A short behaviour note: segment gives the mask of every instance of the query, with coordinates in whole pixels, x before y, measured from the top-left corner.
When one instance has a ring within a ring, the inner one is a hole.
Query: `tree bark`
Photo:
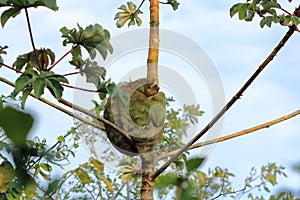
[[[149,47],[147,63],[147,78],[153,78],[155,81],[151,87],[156,92],[152,94],[157,93],[157,89],[159,81],[158,80],[158,65],[159,43],[159,0],[150,0],[150,28],[149,43]],[[145,154],[140,155],[142,162],[142,179],[141,196],[141,200],[153,200],[153,195],[154,179],[151,178],[154,168],[155,164],[154,163],[155,159],[154,158],[154,152],[150,152]]]
[[[147,63],[147,77],[150,78],[154,78],[156,82],[154,83],[158,86],[158,64],[159,44],[159,1],[157,0],[150,0],[150,30],[149,43],[149,47]]]

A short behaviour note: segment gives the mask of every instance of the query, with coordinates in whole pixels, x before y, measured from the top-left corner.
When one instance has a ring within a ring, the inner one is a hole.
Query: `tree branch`
[[[73,47],[60,58],[54,63],[49,67],[48,71],[52,70],[60,61],[61,63],[61,59],[62,61],[66,56],[74,51],[74,49],[78,47],[78,45],[77,45]]]
[[[2,65],[7,68],[16,72],[17,73],[22,73],[22,72],[10,66],[0,62],[0,67]]]
[[[29,16],[27,8],[25,8],[26,19],[29,32],[31,43],[35,56],[36,61],[39,68],[41,69],[40,63],[38,57],[37,51],[34,43],[33,35],[30,23]]]
[[[142,0],[141,4],[140,4],[136,10],[133,15],[135,15],[140,9],[143,4],[144,4],[145,0]]]
[[[294,117],[300,114],[300,110],[297,110],[287,115],[280,117],[276,119],[257,126],[234,133],[226,136],[211,140],[195,144],[189,147],[189,150],[195,149],[203,146],[210,145],[212,144],[222,142],[231,139],[241,136],[246,135],[253,132],[257,131],[261,129],[268,128],[273,125],[277,124]],[[164,159],[168,157],[174,156],[179,150],[179,149],[167,153],[158,157],[156,161],[158,161]]]
[[[117,131],[125,137],[127,141],[133,145],[134,145],[134,141],[133,140],[128,133],[117,126],[113,123],[105,119],[90,112],[90,111],[83,108],[66,100],[62,99],[58,100],[58,101],[68,107],[78,111],[103,123],[109,126]],[[77,119],[88,124],[100,129],[101,130],[105,130],[103,127],[89,120],[79,116],[62,107],[57,105],[52,102],[51,102],[44,98],[38,98],[38,100],[42,102],[63,112],[64,113]],[[14,83],[2,77],[0,77],[0,81],[5,83],[13,87],[15,87]],[[30,93],[30,97],[31,96],[37,99],[33,93]]]
[[[67,101],[68,100],[61,99],[59,102],[73,109],[78,111],[103,123],[106,124],[117,131],[125,137],[128,141],[129,142],[133,143],[133,141],[129,134],[127,133],[111,122],[103,118],[98,116],[83,108],[79,106]],[[38,100],[56,109],[61,111],[66,114],[75,118],[81,121],[101,130],[105,130],[102,126],[87,119],[79,116],[68,110],[62,107],[51,102],[44,98],[39,98]],[[13,87],[15,87],[14,83],[4,78],[0,77],[0,81],[5,83]],[[30,92],[30,96],[36,98],[34,94]]]
[[[62,86],[67,87],[73,89],[84,91],[86,92],[97,93],[97,90],[93,90],[82,88],[69,85],[65,84],[61,84]]]
[[[66,114],[79,120],[96,128],[99,128],[101,130],[106,130],[98,124],[91,121],[85,118],[81,117],[66,109],[44,98],[39,98],[38,100],[48,105],[49,106],[54,108]],[[0,81],[5,83],[13,87],[15,87],[15,84],[12,82],[4,78],[0,77]],[[33,93],[30,93],[30,97],[31,96],[37,99]]]
[[[242,95],[244,92],[252,83],[265,68],[273,59],[280,50],[295,31],[295,27],[293,26],[288,28],[289,29],[282,39],[274,49],[265,60],[252,75],[240,89],[230,100],[211,120],[201,131],[182,148],[168,161],[160,167],[157,171],[152,174],[151,178],[154,179],[158,176],[172,163],[184,152],[189,149],[192,144],[193,144],[209,130],[226,112]]]
[[[124,136],[127,140],[133,144],[134,144],[133,140],[132,139],[128,133],[127,133],[111,122],[90,112],[90,111],[83,108],[66,100],[62,99],[60,99],[59,102],[84,114],[88,115],[88,116],[93,118],[109,126],[117,131]]]

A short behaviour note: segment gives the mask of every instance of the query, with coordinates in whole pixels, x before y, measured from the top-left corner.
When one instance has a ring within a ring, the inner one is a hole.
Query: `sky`
[[[208,1],[200,0],[198,1],[180,1],[180,9],[174,12],[169,6],[161,6],[160,13],[160,28],[172,31],[177,37],[184,36],[186,41],[195,43],[206,53],[201,55],[209,59],[222,84],[225,99],[220,98],[218,103],[229,100],[245,81],[265,59],[288,29],[276,24],[269,28],[260,29],[258,18],[251,23],[239,21],[236,16],[230,19],[229,12],[230,6],[240,1],[220,1],[214,0]],[[222,136],[249,128],[285,115],[299,109],[300,103],[299,62],[300,35],[296,32],[270,64],[231,109],[227,113],[216,136]],[[234,183],[238,189],[243,186],[243,180],[249,173],[253,166],[259,169],[263,165],[272,162],[285,166],[289,178],[279,179],[280,187],[291,187],[297,189],[300,185],[300,176],[293,171],[292,166],[300,162],[300,118],[299,116],[265,129],[218,144],[209,149],[209,155],[202,169],[212,168],[216,166],[227,168],[236,175]],[[59,29],[64,26],[75,27],[77,23],[84,27],[90,24],[99,23],[106,29],[110,31],[112,38],[125,37],[128,31],[137,31],[148,27],[148,2],[141,9],[144,13],[142,17],[144,24],[140,27],[124,27],[120,29],[115,26],[114,16],[123,1],[99,1],[95,0],[85,1],[65,0],[58,2],[59,12],[55,12],[45,9],[30,9],[30,15],[36,46],[52,48],[56,53],[57,57],[64,54],[70,47],[62,47]],[[196,130],[200,130],[214,114],[216,107],[214,100],[214,90],[204,77],[197,83],[197,76],[203,75],[201,71],[194,78],[192,62],[184,59],[179,55],[174,56],[171,51],[162,51],[160,61],[166,70],[176,69],[189,86],[196,84],[199,89],[191,91],[195,93],[195,99],[206,113],[200,119],[200,123]],[[28,34],[26,30],[25,18],[24,14],[9,20],[4,29],[0,29],[0,42],[9,46],[8,55],[4,57],[5,63],[11,65],[19,53],[24,53],[31,50]],[[33,132],[40,135],[48,132],[52,132],[58,135],[66,132],[73,123],[73,119],[67,117],[63,114],[40,103],[38,109],[36,105],[38,101],[30,99],[27,109],[35,113],[36,123]],[[127,67],[127,65],[139,67],[143,66],[147,54],[145,48],[131,52],[125,52],[116,58],[110,66],[112,71],[110,75],[116,79],[122,79],[123,75],[134,69]],[[180,97],[184,96],[176,88],[172,88],[172,80],[162,79],[163,88],[169,88],[169,92]],[[5,77],[12,81],[16,80],[16,75],[3,67],[0,70],[0,76]],[[57,67],[57,72],[73,71],[66,62]],[[13,89],[1,82],[0,94],[9,94]],[[72,90],[66,89],[65,94],[67,99],[77,101]],[[284,7],[292,12],[297,5],[296,3],[286,3]],[[178,46],[174,45],[171,49],[175,53]],[[55,137],[49,138],[50,142],[55,142]],[[191,133],[188,138],[192,137],[196,133]],[[117,65],[124,65],[118,69]],[[119,70],[119,74],[112,70]],[[161,39],[161,43],[167,42]]]

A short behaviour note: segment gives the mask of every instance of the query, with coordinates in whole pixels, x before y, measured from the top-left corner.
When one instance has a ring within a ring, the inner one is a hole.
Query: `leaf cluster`
[[[139,10],[137,10],[137,6],[131,1],[126,3],[128,4],[126,5],[124,4],[119,7],[118,9],[122,10],[122,11],[115,14],[115,16],[114,20],[117,20],[116,24],[118,28],[121,28],[128,20],[128,27],[136,24],[139,26],[143,25],[142,24],[142,20],[138,17],[138,14],[142,14],[143,13]]]
[[[15,88],[11,95],[14,98],[22,91],[23,94],[21,100],[22,98],[21,104],[22,108],[24,108],[26,100],[28,96],[31,93],[32,89],[36,98],[40,98],[44,93],[44,90],[46,87],[55,98],[60,99],[62,96],[64,88],[62,87],[61,83],[68,83],[68,80],[66,78],[51,71],[39,71],[39,72],[33,69],[28,69],[23,72],[23,74],[16,80],[15,85],[16,83]]]
[[[180,4],[177,0],[169,0],[166,2],[159,2],[163,4],[168,4],[172,6],[172,8],[174,11],[177,10]]]
[[[172,108],[171,104],[175,101],[174,100],[171,96],[171,98],[167,98],[167,103],[166,120],[164,128],[164,133],[159,148],[164,149],[162,148],[168,147],[169,150],[174,150],[180,148],[183,144],[182,142],[183,136],[187,136],[187,132],[190,127],[190,126],[195,125],[198,123],[198,118],[204,114],[204,112],[200,109],[200,105],[184,105],[183,108],[180,108],[176,110]]]
[[[238,3],[234,5],[230,8],[230,16],[232,17],[237,14],[239,19],[242,20],[248,21],[252,21],[256,15],[260,17],[261,18],[260,23],[260,27],[262,28],[265,26],[271,27],[272,23],[278,23],[284,26],[290,26],[294,25],[296,26],[300,23],[300,19],[298,14],[295,14],[297,10],[297,8],[293,14],[292,14],[286,11],[277,1],[278,0],[247,0],[246,3]]]
[[[80,67],[81,65],[80,61],[82,56],[81,49],[81,47],[85,48],[88,52],[89,53],[91,58],[94,59],[96,56],[98,51],[104,60],[107,56],[108,52],[111,53],[113,52],[113,49],[109,41],[110,37],[110,33],[100,25],[96,23],[97,24],[91,25],[90,25],[85,28],[81,27],[78,23],[78,29],[74,28],[73,29],[69,29],[65,27],[61,28],[60,31],[62,33],[62,37],[66,39],[63,40],[63,45],[65,46],[68,44],[72,44],[74,45],[74,49],[76,48],[77,49],[72,52],[73,59],[73,61],[69,62],[76,67]]]
[[[165,198],[171,194],[174,196],[174,199],[217,199],[221,198],[232,199],[241,199],[247,198],[252,200],[277,199],[287,199],[291,200],[296,199],[290,192],[283,192],[277,195],[270,195],[269,198],[259,196],[263,189],[267,194],[270,193],[270,186],[276,186],[278,177],[281,176],[285,176],[284,167],[278,166],[274,163],[270,163],[262,167],[259,174],[255,168],[251,168],[250,175],[245,180],[245,184],[243,188],[234,189],[232,179],[235,175],[227,170],[220,167],[216,167],[213,169],[209,169],[205,172],[199,169],[203,163],[204,158],[193,158],[189,159],[184,159],[185,169],[168,172],[158,177],[156,183],[155,187],[160,198]]]
[[[10,7],[2,13],[0,17],[0,19],[2,27],[5,25],[9,18],[14,17],[15,17],[20,14],[20,13],[22,9],[26,9],[31,7],[35,8],[40,7],[45,7],[54,11],[57,11],[58,9],[56,2],[56,0],[0,0],[0,7]]]
[[[55,166],[60,168],[69,160],[70,155],[75,156],[73,149],[78,147],[75,140],[71,146],[67,145],[65,139],[69,134],[59,137],[56,144],[49,148],[45,139],[41,140],[37,137],[32,140],[27,139],[30,130],[33,124],[33,119],[31,115],[7,106],[8,107],[4,107],[1,99],[0,106],[0,126],[3,130],[5,134],[0,137],[4,138],[0,143],[0,156],[3,161],[0,165],[0,199],[10,199],[15,200],[20,199],[21,195],[29,199],[40,195],[37,193],[38,181],[41,177],[42,180],[51,181],[52,179],[51,173],[53,172]],[[50,184],[44,191],[45,194],[51,196],[50,193],[57,189]],[[14,165],[12,165],[12,161],[5,154],[10,154],[13,159]],[[5,136],[10,139],[10,142],[6,141]],[[44,186],[40,185],[41,189]]]

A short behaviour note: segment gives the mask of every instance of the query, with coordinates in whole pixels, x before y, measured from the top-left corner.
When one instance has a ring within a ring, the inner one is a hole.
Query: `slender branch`
[[[33,35],[30,22],[29,18],[28,9],[29,8],[25,8],[26,19],[29,32],[31,43],[35,56],[36,61],[39,68],[41,69],[40,63],[38,57],[37,51],[34,43]]]
[[[66,77],[67,76],[76,75],[80,73],[81,72],[74,72],[70,73],[64,74],[62,76]]]
[[[124,136],[127,140],[127,141],[132,143],[133,145],[133,141],[129,134],[127,133],[123,130],[111,122],[90,112],[90,111],[83,108],[66,100],[62,99],[60,99],[59,102],[71,108],[89,116],[109,126],[117,131]]]
[[[231,139],[241,136],[246,135],[253,132],[266,128],[268,128],[273,125],[277,124],[294,117],[300,114],[300,110],[297,110],[287,115],[283,116],[271,121],[269,121],[263,124],[240,131],[226,136],[211,140],[195,144],[189,147],[189,150],[212,144],[222,142]],[[174,151],[167,153],[158,157],[157,160],[158,161],[174,155],[180,150],[174,150]]]
[[[38,100],[48,105],[49,106],[54,108],[66,114],[83,122],[101,130],[106,130],[103,127],[98,124],[91,121],[85,118],[81,117],[66,109],[43,98],[39,98]],[[15,84],[12,82],[11,82],[4,78],[0,77],[0,81],[5,83],[13,87],[15,87]],[[31,96],[35,98],[36,98],[33,93],[30,93],[30,97]]]
[[[27,171],[33,167],[36,163],[40,162],[40,161],[43,157],[44,156],[40,156],[39,158],[29,165],[29,167],[27,167]],[[61,143],[58,141],[56,143],[49,148],[46,152],[50,152],[52,150],[58,145]],[[67,138],[71,133],[72,135],[72,131],[69,131],[62,137]],[[78,125],[74,130],[76,130],[84,124],[82,123]]]
[[[73,47],[60,58],[54,63],[49,67],[48,71],[52,70],[60,61],[61,63],[61,59],[62,61],[66,56],[74,51],[74,49],[78,47],[78,45],[77,45]]]
[[[283,8],[278,8],[287,14],[289,15],[293,15],[292,14]]]
[[[189,149],[192,144],[193,144],[209,130],[226,112],[242,95],[244,92],[252,83],[265,68],[273,59],[280,50],[295,31],[295,27],[294,26],[289,28],[289,29],[282,39],[270,54],[265,60],[252,75],[240,89],[230,100],[211,120],[201,131],[182,148],[168,161],[160,167],[157,171],[152,174],[151,178],[155,179],[158,176],[172,163],[184,152]]]
[[[17,73],[22,73],[22,72],[14,68],[3,63],[0,63],[0,67],[2,65],[7,68],[16,72]]]
[[[135,11],[133,15],[135,15],[140,9],[143,4],[144,4],[145,0],[142,0],[141,4],[139,6],[136,11]]]
[[[220,198],[219,197],[231,194],[234,194],[245,191],[246,189],[246,187],[243,188],[238,190],[225,193],[222,193],[222,192],[218,195],[215,197],[210,200],[213,200]]]
[[[58,101],[68,107],[78,111],[103,123],[109,126],[117,131],[124,136],[127,140],[129,142],[133,144],[133,141],[129,134],[111,122],[105,119],[90,112],[90,111],[83,108],[66,100],[62,99],[58,100]],[[44,103],[61,111],[66,114],[75,118],[81,121],[101,130],[105,130],[102,126],[89,120],[79,116],[70,111],[43,98],[39,98],[38,100]],[[14,83],[4,78],[0,77],[0,81],[5,83],[13,87],[15,87]],[[30,92],[30,96],[36,98],[34,94]]]
[[[73,86],[65,84],[61,84],[62,86],[74,89],[81,90],[82,91],[96,93],[97,91],[96,90],[92,90],[78,87]]]

